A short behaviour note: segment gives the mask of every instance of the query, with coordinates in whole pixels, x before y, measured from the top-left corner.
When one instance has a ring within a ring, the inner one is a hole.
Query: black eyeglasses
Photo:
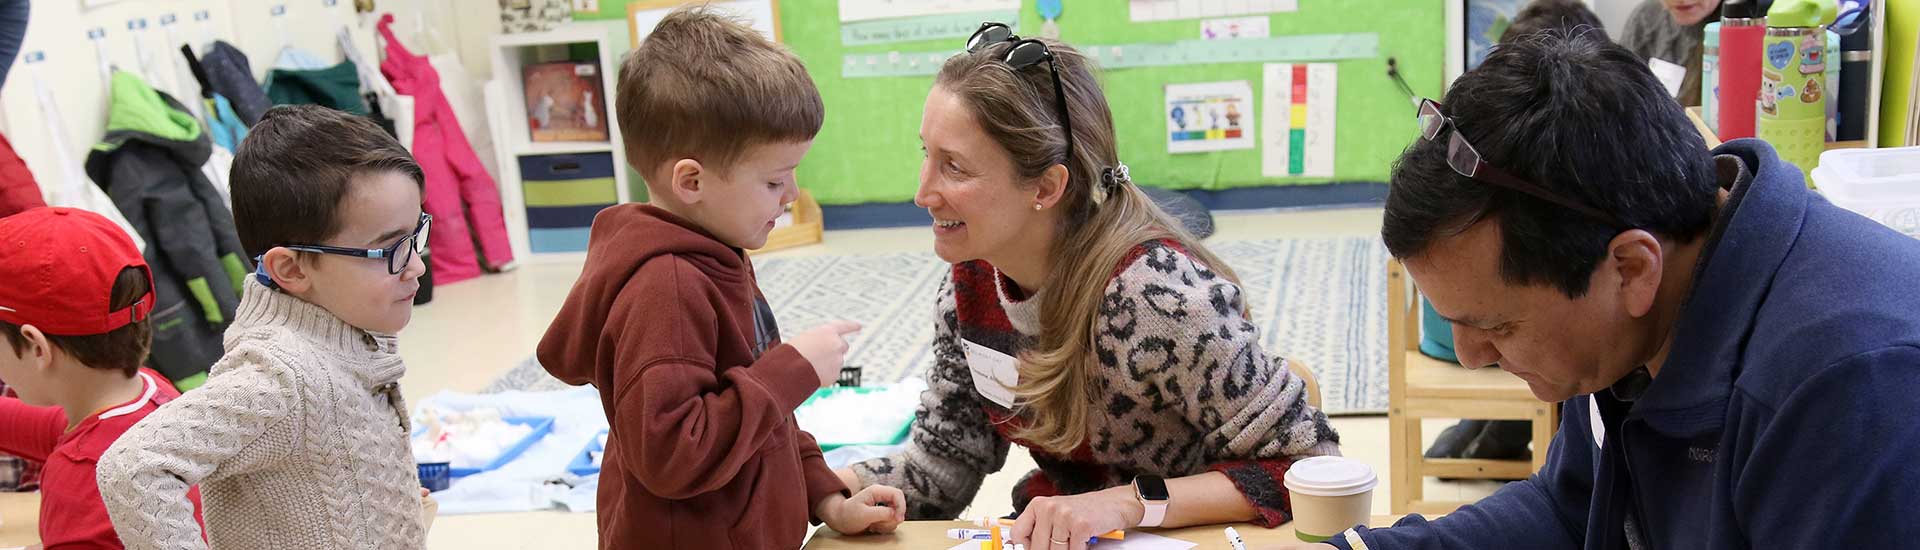
[[[1618,229],[1631,228],[1616,217],[1580,202],[1557,194],[1543,187],[1510,175],[1487,162],[1458,130],[1452,119],[1441,112],[1439,103],[1429,99],[1421,99],[1418,118],[1424,140],[1434,141],[1444,132],[1452,128],[1447,154],[1447,163],[1456,173],[1479,182],[1522,193],[1582,214]]]
[[[1070,157],[1073,149],[1073,136],[1067,104],[1055,57],[1044,42],[1034,39],[1022,39],[1013,33],[1010,27],[1003,23],[993,22],[984,22],[966,42],[966,51],[971,54],[995,44],[1011,41],[1015,42],[1001,61],[1015,71],[1019,71],[1043,61],[1047,62],[1054,85],[1058,113],[1061,119],[1067,145],[1067,156]]]
[[[401,239],[393,245],[384,249],[367,249],[347,248],[317,245],[287,245],[283,248],[296,251],[347,256],[374,259],[383,259],[387,261],[389,273],[395,275],[402,273],[410,263],[414,255],[425,254],[432,216],[422,212],[417,226],[413,233]]]

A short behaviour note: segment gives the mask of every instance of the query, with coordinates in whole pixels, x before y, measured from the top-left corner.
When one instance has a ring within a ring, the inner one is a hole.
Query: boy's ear
[[[19,357],[29,361],[31,366],[38,370],[44,370],[50,368],[54,362],[57,348],[51,344],[50,339],[39,329],[32,325],[22,325],[20,331],[24,345],[17,351]]]
[[[313,285],[311,269],[300,262],[298,253],[283,247],[275,247],[266,252],[260,260],[266,272],[280,288],[291,294],[299,295],[311,289]]]
[[[681,159],[673,163],[669,171],[669,185],[672,195],[682,204],[692,205],[698,203],[701,199],[703,187],[703,178],[708,178],[712,175],[699,161],[692,159]]]

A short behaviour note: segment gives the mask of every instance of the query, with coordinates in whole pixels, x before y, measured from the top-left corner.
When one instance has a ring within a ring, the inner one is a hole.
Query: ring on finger
[[[1050,541],[1053,545],[1060,546],[1068,546],[1070,543],[1070,539],[1051,539]]]

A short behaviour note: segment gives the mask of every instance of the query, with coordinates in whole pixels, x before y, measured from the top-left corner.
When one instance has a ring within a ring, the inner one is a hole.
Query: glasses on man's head
[[[1630,228],[1616,217],[1573,199],[1557,194],[1546,188],[1518,178],[1488,163],[1467,140],[1451,119],[1440,111],[1440,104],[1430,99],[1421,99],[1418,114],[1423,139],[1433,142],[1443,133],[1450,134],[1446,158],[1449,166],[1457,173],[1470,179],[1505,189],[1519,192],[1582,214],[1618,229]]]
[[[395,275],[402,273],[410,263],[414,255],[425,254],[432,218],[430,214],[422,213],[416,228],[412,233],[400,239],[393,245],[383,249],[366,249],[348,248],[319,245],[287,245],[283,247],[295,251],[387,260],[388,273]]]
[[[1053,82],[1058,113],[1061,119],[1067,145],[1067,155],[1071,156],[1073,148],[1073,136],[1068,108],[1058,67],[1053,54],[1044,42],[1034,39],[1022,39],[1013,33],[1010,27],[1003,23],[985,21],[966,42],[966,51],[971,54],[995,44],[1011,41],[1015,43],[1000,61],[1016,71],[1023,70],[1042,61],[1047,62]]]

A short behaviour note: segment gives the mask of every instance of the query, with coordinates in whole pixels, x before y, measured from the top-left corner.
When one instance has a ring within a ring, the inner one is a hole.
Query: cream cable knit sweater
[[[224,337],[227,354],[213,368],[208,383],[163,406],[120,438],[97,466],[100,493],[127,549],[419,549],[424,542],[418,479],[408,441],[408,416],[396,382],[405,370],[392,336],[376,335],[352,327],[319,306],[264,287],[248,278],[235,321]],[[202,489],[207,540],[204,544],[185,492],[196,483]]]

